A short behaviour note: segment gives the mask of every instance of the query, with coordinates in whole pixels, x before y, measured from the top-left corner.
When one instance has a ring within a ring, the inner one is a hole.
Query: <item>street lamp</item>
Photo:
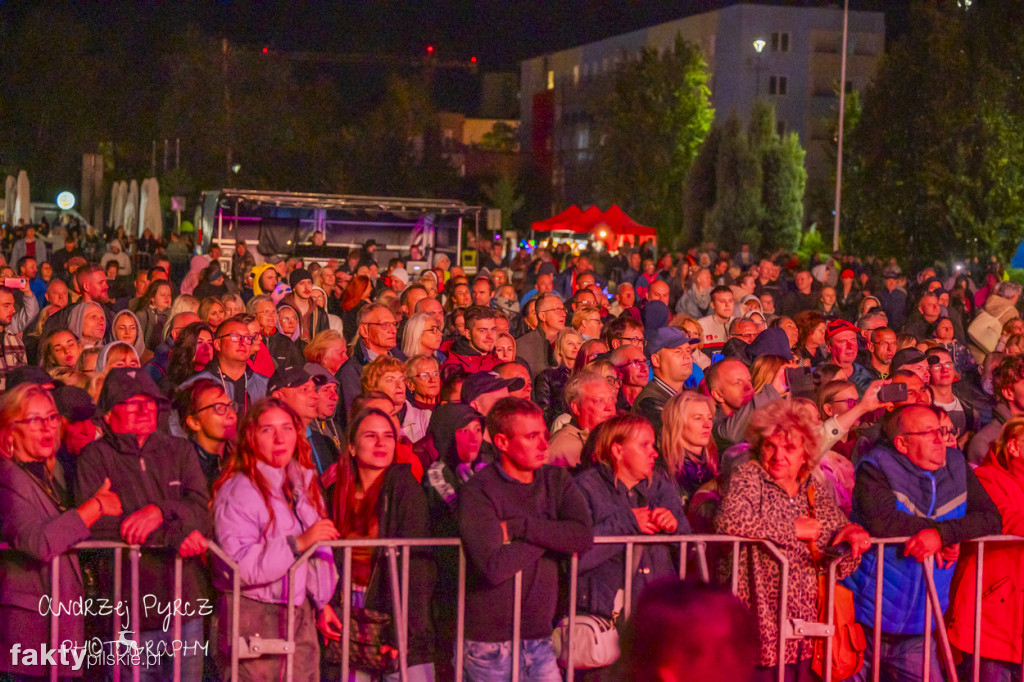
[[[753,41],[753,46],[757,54],[755,67],[756,77],[756,97],[760,97],[760,81],[761,59],[761,54],[766,44],[765,40],[758,38]]]

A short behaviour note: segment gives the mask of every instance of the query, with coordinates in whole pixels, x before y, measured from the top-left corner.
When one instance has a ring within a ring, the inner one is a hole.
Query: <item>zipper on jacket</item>
[[[935,512],[937,490],[936,492],[936,483],[934,474],[928,473],[929,478],[931,486],[931,501],[930,508],[928,513],[928,517],[932,518]]]
[[[139,458],[141,471],[146,473],[146,467],[145,463],[144,458],[140,456]]]

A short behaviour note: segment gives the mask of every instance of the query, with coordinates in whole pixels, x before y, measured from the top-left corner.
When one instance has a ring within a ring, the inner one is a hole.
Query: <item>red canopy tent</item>
[[[532,229],[536,231],[569,230],[574,230],[573,225],[584,212],[575,204],[560,213],[552,217],[532,224]]]
[[[645,226],[638,223],[626,214],[621,208],[616,205],[612,205],[604,214],[605,219],[609,226],[617,235],[656,236],[656,229],[651,227]]]

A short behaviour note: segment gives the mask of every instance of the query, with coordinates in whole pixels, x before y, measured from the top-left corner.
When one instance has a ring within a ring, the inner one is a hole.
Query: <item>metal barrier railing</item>
[[[940,664],[946,668],[947,679],[956,680],[957,676],[955,662],[934,577],[934,557],[930,557],[922,563],[926,590],[924,641],[921,679],[926,682],[931,679],[932,624],[934,619],[940,647]],[[884,574],[885,557],[884,552],[886,545],[905,543],[910,537],[871,538],[877,558],[876,563],[872,658],[872,682],[879,682],[880,677]],[[1024,537],[998,535],[979,538],[963,545],[977,545],[976,579],[974,601],[974,647],[972,681],[980,681],[981,649],[981,627],[984,547],[986,543],[1009,542],[1023,542]],[[834,612],[837,566],[842,557],[830,561],[829,568],[825,609],[829,626],[834,625]],[[825,642],[824,661],[831,661],[833,639],[830,635]],[[826,664],[824,682],[832,682],[831,666]],[[1024,657],[1022,657],[1021,674],[1024,680]]]
[[[294,584],[295,573],[321,546],[342,549],[342,605],[343,641],[340,669],[344,680],[350,672],[349,654],[353,548],[381,548],[387,556],[401,680],[408,680],[408,619],[411,553],[415,548],[458,548],[458,584],[454,662],[456,682],[462,682],[467,562],[459,538],[428,538],[424,539],[379,539],[326,541],[315,544],[302,553],[288,570],[287,583]],[[785,554],[770,541],[720,535],[598,536],[593,541],[599,545],[624,544],[624,617],[630,617],[633,586],[633,557],[636,545],[661,544],[679,545],[679,578],[686,578],[692,546],[701,580],[712,582],[707,553],[708,544],[728,544],[731,548],[731,591],[738,593],[740,547],[744,544],[762,545],[780,564],[778,675],[780,682],[785,679],[785,654],[787,641],[809,636],[825,638],[825,661],[831,660],[833,642],[836,571],[840,557],[829,563],[824,623],[791,627],[788,618],[789,563]],[[144,547],[115,542],[91,541],[79,543],[69,550],[114,550],[113,599],[119,605],[123,591],[123,550],[129,550],[132,623],[139,623],[140,605],[139,562]],[[974,650],[972,679],[976,682],[980,679],[982,606],[985,546],[993,543],[1024,542],[1024,537],[999,535],[982,537],[964,545],[973,545],[976,553],[973,624]],[[954,659],[934,578],[934,559],[928,559],[923,565],[927,593],[925,622],[930,625],[934,621],[940,648],[940,662],[955,680]],[[230,624],[220,623],[230,628],[230,668],[232,680],[238,677],[241,641],[239,630],[241,585],[238,566],[220,547],[208,541],[209,548],[232,573]],[[909,538],[871,538],[877,556],[873,640],[872,676],[875,682],[880,679],[882,596],[886,546],[905,543]],[[517,572],[513,583],[512,682],[518,682],[520,671],[522,596],[522,572]],[[293,680],[296,595],[289,593],[286,640],[279,640],[280,647],[246,653],[250,655],[286,655],[288,680]],[[570,570],[567,657],[570,664],[565,676],[568,682],[574,679],[572,634],[576,624],[579,554],[570,556]],[[60,555],[51,560],[51,601],[60,604]],[[922,680],[930,680],[932,627],[925,627]],[[174,601],[181,603],[183,559],[176,554],[174,572]],[[122,639],[120,611],[113,609],[113,642],[133,642],[137,648],[141,631],[131,640]],[[53,643],[59,642],[61,608],[50,611],[50,638]],[[174,608],[171,615],[174,641],[181,640],[183,610]],[[181,650],[174,647],[174,680],[181,679]],[[131,658],[132,680],[139,680],[141,671],[138,657]],[[120,656],[116,657],[112,672],[114,682],[121,682]],[[55,682],[60,674],[57,665],[50,669],[50,680]],[[831,666],[826,664],[824,681],[832,682]],[[1021,674],[1024,679],[1024,660],[1021,661]]]

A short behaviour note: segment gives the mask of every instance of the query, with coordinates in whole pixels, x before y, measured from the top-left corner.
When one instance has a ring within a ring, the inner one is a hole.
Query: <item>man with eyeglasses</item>
[[[660,443],[662,424],[661,414],[667,401],[673,396],[682,391],[693,370],[692,350],[700,341],[673,327],[662,327],[654,332],[648,344],[647,349],[654,376],[637,396],[632,406],[632,412],[646,418],[654,428],[656,442]]]
[[[496,322],[493,310],[489,307],[474,304],[464,311],[464,335],[455,340],[442,367],[456,366],[468,373],[492,370],[500,362],[493,350],[497,336]]]
[[[517,359],[523,359],[529,366],[534,379],[544,370],[555,366],[552,350],[553,344],[558,334],[565,326],[567,313],[562,301],[557,295],[549,293],[538,297],[536,307],[538,322],[537,329],[517,339]]]
[[[857,362],[854,367],[854,371],[849,380],[856,385],[861,393],[874,381],[887,378],[891,372],[891,364],[897,348],[897,340],[895,332],[890,328],[883,326],[868,332],[867,359],[865,363]]]
[[[386,355],[403,362],[408,359],[397,346],[397,326],[394,316],[385,305],[374,303],[361,308],[357,318],[357,331],[358,339],[348,360],[342,365],[337,374],[342,390],[343,410],[348,414],[353,401],[361,391],[361,377],[367,364],[381,355]]]
[[[617,391],[601,372],[593,370],[586,370],[574,376],[567,383],[565,389],[565,401],[572,418],[569,423],[554,432],[549,443],[547,463],[570,468],[574,468],[580,465],[584,445],[594,429],[615,415]]]
[[[615,367],[621,382],[617,403],[617,409],[621,411],[630,410],[638,397],[650,380],[650,367],[642,346],[626,344],[618,347],[610,354],[610,359]]]
[[[206,576],[200,558],[207,550],[206,537],[212,533],[208,484],[192,448],[186,439],[173,437],[158,429],[159,404],[165,401],[154,381],[138,368],[114,368],[108,373],[96,407],[103,416],[104,436],[86,446],[78,460],[76,494],[78,504],[86,498],[84,491],[95,491],[109,478],[110,489],[121,498],[123,515],[103,517],[92,527],[92,539],[123,542],[164,550],[144,549],[140,561],[140,581],[147,598],[166,608],[174,602],[175,553],[184,558],[182,576],[182,603],[196,604],[206,593]],[[143,650],[172,652],[158,661],[143,659],[143,674],[146,679],[170,678],[173,666],[173,630],[162,627],[166,611],[143,609],[141,622],[132,624]],[[181,679],[202,679],[203,657],[192,643],[203,641],[203,621],[201,617],[183,616],[180,640],[188,645],[182,648]],[[106,582],[114,573],[108,563],[97,574]],[[101,585],[100,593],[110,593],[111,585]]]
[[[230,399],[238,406],[238,417],[242,417],[252,404],[266,395],[268,378],[248,366],[250,348],[256,340],[249,332],[248,325],[236,316],[221,323],[216,329],[213,342],[215,354],[214,358],[203,371],[197,374],[186,383],[190,383],[199,379],[212,379],[220,384]]]
[[[962,542],[1001,531],[1000,513],[958,449],[947,447],[938,411],[933,407],[913,405],[898,409],[886,416],[884,428],[890,442],[874,447],[857,465],[851,521],[859,524],[875,538],[910,537],[905,543],[885,545],[881,608],[882,649],[879,653],[881,679],[918,680],[923,666],[925,628],[932,627],[925,617],[927,592],[923,562],[935,558],[934,582],[942,613],[948,608],[951,580]],[[853,592],[857,620],[864,627],[867,644],[863,668],[855,679],[871,679],[872,671],[876,598],[877,554],[872,551],[863,553],[858,569],[844,582]],[[932,671],[940,670],[933,639],[928,653]]]
[[[238,418],[236,404],[231,401],[221,385],[212,379],[200,379],[178,392],[174,399],[182,429],[191,443],[210,490],[220,474],[227,447],[236,437]]]
[[[609,349],[613,351],[623,345],[634,345],[642,348],[646,342],[643,323],[630,316],[624,315],[606,324],[603,329],[602,337]]]

